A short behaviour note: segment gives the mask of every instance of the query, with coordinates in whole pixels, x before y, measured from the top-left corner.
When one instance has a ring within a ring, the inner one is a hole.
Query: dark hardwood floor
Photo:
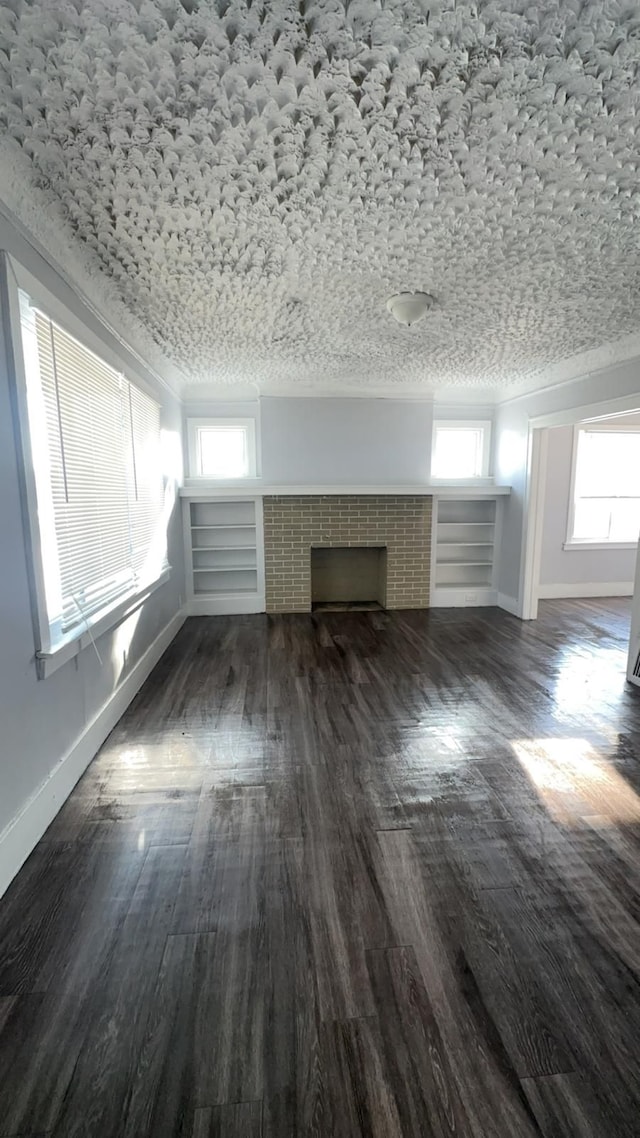
[[[640,694],[624,680],[629,601],[544,602],[539,621],[525,625],[499,610],[322,613],[311,616],[211,618],[188,621],[0,903],[0,1135],[63,1138],[232,1138],[452,1136],[466,1138],[614,1138],[640,1135]]]

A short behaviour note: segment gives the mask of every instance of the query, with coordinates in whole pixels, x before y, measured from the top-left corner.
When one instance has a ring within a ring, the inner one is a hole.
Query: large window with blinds
[[[48,641],[40,647],[49,653],[92,626],[92,621],[157,578],[166,565],[166,535],[163,523],[163,482],[160,443],[160,407],[152,397],[88,348],[56,322],[23,291],[19,291],[20,317],[30,447],[37,504],[40,573],[48,626]]]

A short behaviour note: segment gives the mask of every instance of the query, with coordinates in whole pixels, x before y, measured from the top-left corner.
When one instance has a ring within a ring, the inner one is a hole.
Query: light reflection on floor
[[[582,738],[541,738],[530,740],[518,740],[511,742],[514,752],[551,816],[561,822],[571,824],[593,816],[604,816],[612,823],[640,822],[640,797],[610,761],[600,756],[592,744]]]

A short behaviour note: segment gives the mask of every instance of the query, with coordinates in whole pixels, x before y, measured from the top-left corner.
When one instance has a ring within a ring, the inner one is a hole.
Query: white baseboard
[[[583,598],[618,597],[633,596],[634,586],[633,582],[593,582],[577,584],[566,583],[538,585],[538,599],[562,599]]]
[[[520,618],[521,616],[521,609],[517,599],[509,595],[501,593],[498,593],[498,597],[497,602],[498,606],[513,615]]]
[[[232,615],[264,613],[266,608],[264,595],[256,594],[250,594],[246,596],[238,595],[232,595],[216,597],[209,595],[201,597],[195,597],[188,602],[188,615],[193,616],[222,615]]]
[[[186,614],[181,609],[159,634],[100,711],[86,727],[73,746],[57,764],[46,780],[0,835],[0,898],[54,818],[106,738],[118,721],[184,622]]]
[[[454,607],[494,607],[497,602],[497,594],[495,590],[485,586],[470,586],[464,589],[453,587],[437,586],[431,590],[430,608]]]

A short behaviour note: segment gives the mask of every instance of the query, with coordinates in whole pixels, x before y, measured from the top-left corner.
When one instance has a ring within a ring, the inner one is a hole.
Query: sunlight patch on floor
[[[640,797],[613,765],[599,755],[591,743],[581,738],[541,738],[529,740],[516,740],[511,744],[517,758],[552,817],[561,822],[570,823],[595,815],[603,815],[613,823],[640,822]]]

